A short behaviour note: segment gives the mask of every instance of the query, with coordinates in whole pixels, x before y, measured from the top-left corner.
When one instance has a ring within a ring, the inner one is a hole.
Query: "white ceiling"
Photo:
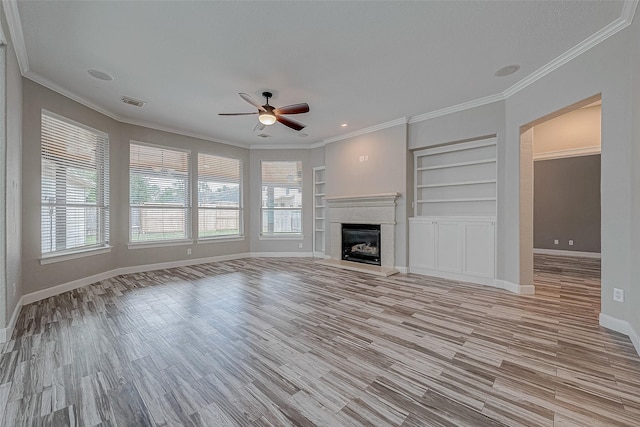
[[[613,27],[627,8],[622,1],[535,1],[491,1],[265,2],[213,2],[25,1],[17,3],[25,45],[15,36],[16,22],[9,12],[10,27],[19,55],[24,47],[29,65],[22,64],[24,74],[121,120],[242,145],[310,144],[404,117],[411,117],[501,93],[606,27]],[[271,103],[276,106],[308,102],[311,112],[289,117],[307,124],[306,139],[278,123],[263,130],[272,137],[264,140],[253,131],[256,116],[218,117],[220,112],[250,112],[255,110],[237,95],[245,91],[261,101],[260,93],[267,89],[275,93]],[[493,76],[496,70],[508,64],[520,64],[521,69],[513,75],[501,78]],[[86,72],[91,68],[106,71],[116,78],[111,82],[96,80]],[[119,99],[125,95],[149,102],[141,109],[123,104]]]

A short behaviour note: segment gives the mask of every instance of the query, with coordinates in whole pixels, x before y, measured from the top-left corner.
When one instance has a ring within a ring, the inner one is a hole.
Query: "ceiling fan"
[[[263,130],[265,126],[274,124],[277,121],[284,125],[297,131],[304,129],[306,125],[282,116],[282,115],[297,114],[305,113],[309,112],[309,105],[306,103],[295,104],[277,108],[269,105],[269,99],[273,96],[271,92],[266,91],[261,94],[266,98],[266,105],[261,105],[252,97],[245,93],[239,93],[240,97],[253,106],[257,107],[258,111],[250,113],[219,113],[219,115],[224,116],[253,115],[258,113],[258,122],[253,131]]]

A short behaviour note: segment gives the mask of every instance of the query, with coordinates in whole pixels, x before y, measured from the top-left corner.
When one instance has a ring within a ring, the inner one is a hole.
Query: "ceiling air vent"
[[[256,136],[263,138],[267,138],[272,136],[267,134],[262,133],[260,134],[259,134]]]
[[[121,99],[123,103],[131,105],[138,107],[143,107],[146,103],[147,102],[135,99],[125,96],[124,95]]]

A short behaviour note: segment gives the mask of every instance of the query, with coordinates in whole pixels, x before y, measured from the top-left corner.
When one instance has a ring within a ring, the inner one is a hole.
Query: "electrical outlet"
[[[298,246],[299,249],[302,249],[303,247],[303,243],[299,243]]]
[[[613,300],[619,302],[624,302],[624,290],[618,288],[614,288],[613,291]]]
[[[558,245],[559,244],[559,240],[557,239],[555,239],[554,242],[555,245]]]
[[[191,255],[192,254],[192,250],[193,249],[189,248],[187,250],[187,255]]]
[[[574,245],[574,241],[573,240],[569,240],[568,243],[571,247],[572,246]]]

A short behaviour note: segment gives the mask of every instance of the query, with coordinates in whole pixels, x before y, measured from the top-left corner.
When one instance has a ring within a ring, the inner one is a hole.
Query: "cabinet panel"
[[[470,275],[488,277],[494,277],[495,273],[495,228],[494,224],[490,222],[484,223],[466,223],[464,226],[464,250],[465,260],[464,273]]]
[[[462,272],[461,259],[461,242],[460,223],[454,222],[437,222],[436,229],[437,227],[436,251],[437,269],[445,271],[458,272]]]
[[[435,224],[431,221],[410,221],[410,262],[412,266],[431,269],[435,268]]]

